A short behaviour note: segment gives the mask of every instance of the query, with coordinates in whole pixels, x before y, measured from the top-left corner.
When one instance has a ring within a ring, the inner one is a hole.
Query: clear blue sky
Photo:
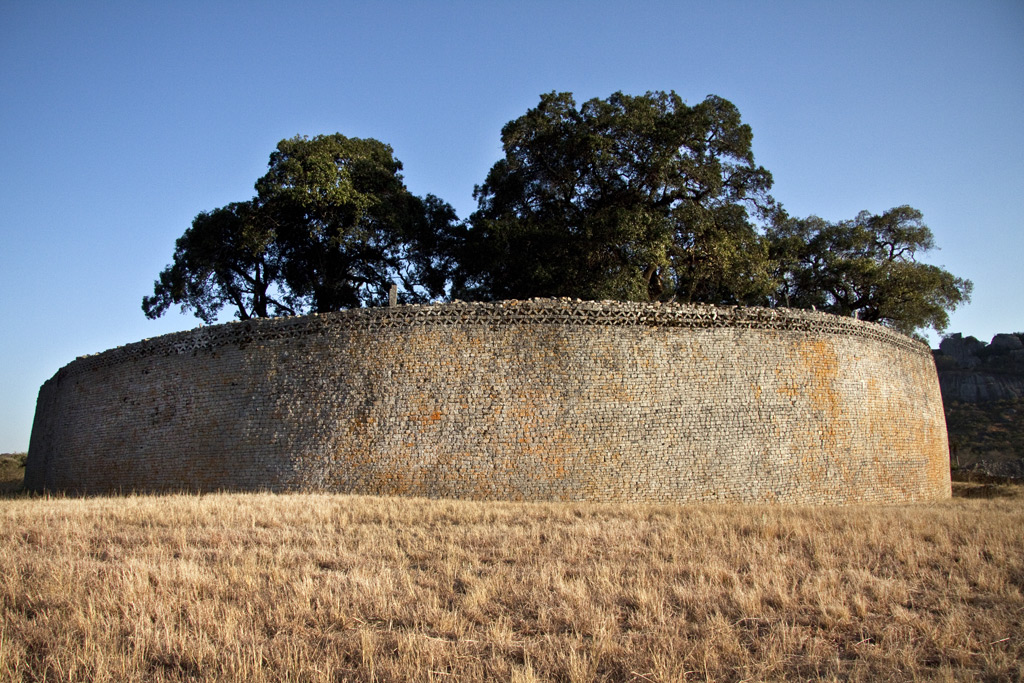
[[[435,193],[466,216],[473,210],[472,190],[500,154],[500,127],[533,106],[544,91],[572,91],[579,101],[620,91],[676,90],[691,105],[714,93],[734,102],[753,129],[755,158],[775,175],[773,193],[793,214],[839,220],[908,203],[922,211],[941,248],[924,259],[975,281],[973,303],[954,313],[949,330],[988,339],[997,332],[1024,331],[1021,267],[1024,253],[1024,4],[1018,0],[963,2],[426,2],[61,2],[0,0],[0,128],[5,156],[0,173],[0,452],[27,449],[38,386],[75,357],[199,324],[175,312],[156,322],[145,319],[139,305],[196,213],[249,198],[275,144],[285,136],[336,133],[387,141],[405,166],[406,184],[417,194]]]

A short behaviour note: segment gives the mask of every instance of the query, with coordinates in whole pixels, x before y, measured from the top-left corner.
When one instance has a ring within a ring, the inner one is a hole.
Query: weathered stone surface
[[[943,339],[940,349],[934,353],[943,398],[947,403],[955,401],[974,403],[1024,398],[1024,345],[1019,334],[996,334],[989,345],[972,337],[964,337],[959,333]]]
[[[1002,374],[962,371],[950,371],[939,373],[941,391],[946,400],[974,403],[1004,400],[1024,397],[1024,377]]]
[[[1024,349],[1024,343],[1018,335],[1014,334],[1003,333],[1001,334],[996,334],[993,338],[990,345],[995,348],[1008,351],[1014,351]]]
[[[1024,460],[1020,459],[1013,460],[1002,460],[998,461],[988,460],[980,460],[961,470],[959,472],[972,475],[982,475],[988,477],[995,477],[1004,479],[1019,480],[1024,480]]]
[[[964,338],[959,332],[943,339],[940,343],[940,351],[946,356],[950,357],[959,367],[968,369],[980,365],[982,361],[977,354],[987,345],[972,336]]]
[[[481,499],[675,502],[722,501],[809,503],[902,502],[949,497],[950,485],[945,425],[933,358],[925,346],[877,325],[818,313],[762,309],[550,300],[431,306],[404,306],[228,324],[172,334],[76,360],[41,387],[25,479],[29,488],[81,492],[195,490],[319,490]]]

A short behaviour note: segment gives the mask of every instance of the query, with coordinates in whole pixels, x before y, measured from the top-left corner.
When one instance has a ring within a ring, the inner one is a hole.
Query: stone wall
[[[950,495],[947,440],[936,372],[928,347],[874,324],[802,311],[555,300],[364,309],[325,315],[229,323],[147,340],[71,362],[41,387],[25,481],[30,488],[82,492],[199,490],[311,490],[481,499],[675,502],[718,501],[807,503],[900,502],[944,498]]]

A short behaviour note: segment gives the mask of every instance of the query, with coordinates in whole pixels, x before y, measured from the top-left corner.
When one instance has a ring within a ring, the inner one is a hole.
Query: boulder
[[[972,403],[1012,399],[1024,397],[1024,377],[1001,374],[992,374],[981,372],[952,371],[939,373],[940,388],[944,401],[952,400]]]
[[[1010,352],[1024,349],[1024,343],[1018,334],[998,334],[993,337],[990,345],[993,350],[997,349]]]
[[[964,337],[959,332],[941,340],[939,350],[945,355],[951,358],[962,368],[968,369],[976,367],[983,362],[978,355],[987,345],[972,336]]]

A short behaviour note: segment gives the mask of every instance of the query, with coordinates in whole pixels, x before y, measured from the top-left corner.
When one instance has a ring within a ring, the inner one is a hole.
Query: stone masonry
[[[172,334],[80,358],[60,370],[40,390],[25,480],[30,489],[94,494],[121,491],[306,490],[493,500],[570,500],[660,502],[903,503],[951,496],[945,423],[935,367],[928,347],[878,325],[817,313],[792,310],[553,300],[360,309],[330,314],[231,323]]]

